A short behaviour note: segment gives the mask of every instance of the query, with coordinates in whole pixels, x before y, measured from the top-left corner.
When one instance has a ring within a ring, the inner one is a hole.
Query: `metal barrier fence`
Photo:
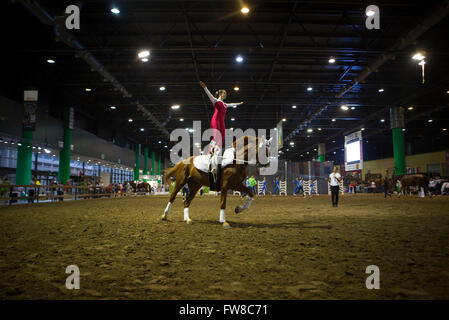
[[[38,203],[41,201],[55,201],[76,200],[106,197],[110,198],[113,197],[132,196],[147,195],[151,192],[135,192],[129,189],[128,190],[115,188],[110,189],[110,188],[102,186],[83,186],[61,185],[0,185],[0,203],[4,204],[23,203]]]

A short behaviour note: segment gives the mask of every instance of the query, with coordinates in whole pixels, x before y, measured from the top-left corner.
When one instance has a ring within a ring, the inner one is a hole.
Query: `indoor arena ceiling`
[[[81,27],[66,34],[69,38],[58,38],[52,29],[71,1],[50,1],[38,0],[39,7],[34,1],[17,1],[8,4],[8,30],[16,29],[3,39],[9,52],[7,86],[18,88],[33,83],[55,104],[74,106],[79,113],[101,121],[106,121],[126,134],[131,140],[154,145],[170,144],[167,133],[176,128],[192,128],[192,120],[202,120],[203,127],[208,126],[214,109],[197,81],[203,80],[211,90],[227,89],[229,102],[245,101],[239,108],[227,110],[226,128],[274,128],[277,122],[284,119],[284,155],[291,159],[313,151],[320,142],[326,143],[328,153],[341,148],[344,134],[363,127],[366,135],[381,140],[389,131],[389,106],[402,106],[406,107],[407,136],[438,135],[447,127],[449,96],[449,47],[447,39],[449,28],[447,1],[422,1],[418,2],[396,1],[375,1],[380,9],[380,30],[368,30],[365,26],[365,7],[371,4],[365,1],[245,1],[250,11],[246,16],[240,12],[242,1],[225,1],[106,1],[92,0],[74,3],[81,7]],[[116,81],[115,87],[81,57],[79,46],[92,55]],[[422,85],[421,67],[411,58],[416,51],[424,51],[426,56],[425,81]],[[142,48],[150,51],[149,62],[142,62],[136,55]],[[50,15],[44,18],[35,12],[40,9]],[[113,14],[110,9],[115,6],[120,9],[120,14]],[[67,41],[77,41],[77,46],[68,46]],[[235,59],[239,54],[244,59],[240,64]],[[176,111],[170,107],[176,104],[181,106]],[[372,68],[374,61],[379,61],[378,67]],[[341,110],[342,105],[348,106],[349,110]],[[54,60],[53,64],[47,63],[48,58]],[[421,35],[414,40],[416,32]]]

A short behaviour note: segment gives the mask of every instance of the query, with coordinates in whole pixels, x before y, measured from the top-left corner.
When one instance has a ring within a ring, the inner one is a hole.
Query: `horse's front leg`
[[[222,189],[221,192],[220,211],[220,215],[219,222],[222,223],[223,228],[225,229],[229,229],[230,227],[229,223],[226,220],[225,211],[226,207],[227,193],[227,189]]]
[[[253,199],[254,195],[254,193],[252,189],[245,186],[246,185],[240,184],[235,190],[248,194],[247,200],[246,201],[243,206],[238,206],[235,208],[235,212],[236,214],[245,210],[249,208]]]

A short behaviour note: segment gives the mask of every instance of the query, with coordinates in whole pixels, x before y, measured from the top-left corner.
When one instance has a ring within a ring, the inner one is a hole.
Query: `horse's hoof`
[[[187,220],[186,221],[187,224],[191,224],[194,222],[190,219],[189,219]]]
[[[222,227],[223,225],[223,229],[229,229],[232,227],[228,224],[230,223],[224,222],[223,221]]]
[[[161,220],[163,221],[167,221],[167,219],[166,215],[162,215]]]
[[[238,214],[240,212],[240,208],[237,206],[235,209],[235,214]]]

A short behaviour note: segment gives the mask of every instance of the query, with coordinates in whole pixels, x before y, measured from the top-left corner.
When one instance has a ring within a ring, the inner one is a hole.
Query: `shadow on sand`
[[[316,229],[330,229],[333,227],[330,225],[324,225],[316,224],[312,221],[284,222],[286,223],[259,223],[239,222],[235,222],[228,220],[228,222],[232,228],[239,228],[243,229],[248,228],[274,229],[289,229],[294,228],[305,229],[309,228]],[[202,224],[219,225],[219,222],[215,220],[197,220],[193,222],[196,224]]]

